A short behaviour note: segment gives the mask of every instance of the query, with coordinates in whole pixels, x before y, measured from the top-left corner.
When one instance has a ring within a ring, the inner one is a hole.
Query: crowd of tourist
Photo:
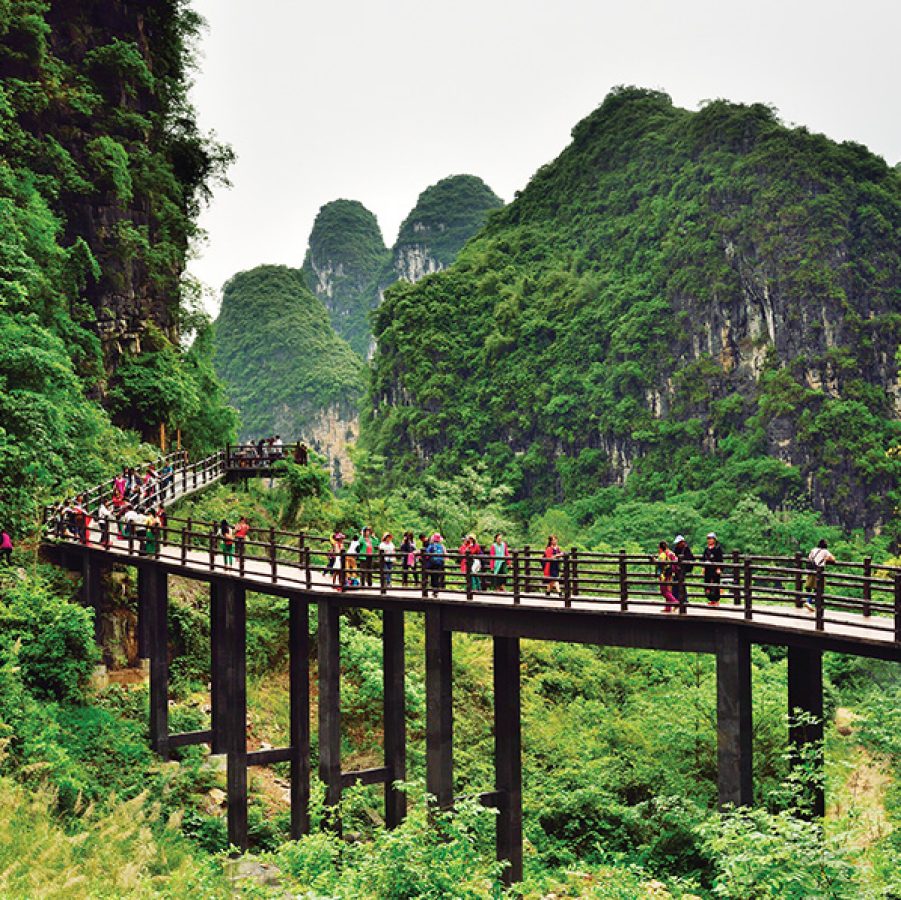
[[[422,533],[404,532],[398,544],[391,532],[384,532],[379,540],[370,525],[350,537],[336,530],[329,539],[325,572],[337,590],[373,587],[376,576],[385,587],[423,584],[435,597],[446,587],[448,569],[457,565],[469,592],[506,591],[513,555],[502,533],[496,533],[491,540],[481,544],[474,533],[467,534],[454,552],[440,532]],[[101,546],[109,550],[113,540],[136,540],[140,554],[155,555],[166,538],[166,500],[174,497],[175,467],[186,465],[186,457],[177,459],[175,466],[170,457],[139,472],[135,467],[125,467],[113,480],[109,494],[100,496],[94,509],[89,509],[84,494],[66,500],[55,508],[48,527],[58,537],[89,543],[93,521]],[[695,556],[685,536],[678,533],[671,544],[660,540],[656,557],[656,576],[665,614],[677,611],[688,603],[688,577],[697,565],[702,569],[703,594],[709,607],[720,606],[725,555],[715,532],[709,532],[699,559]],[[211,548],[217,547],[226,569],[234,567],[236,555],[243,560],[251,526],[244,515],[234,526],[224,518],[211,526]],[[555,535],[549,535],[539,563],[545,595],[561,595],[561,571],[566,555]],[[815,612],[815,594],[827,564],[837,562],[823,539],[808,553],[804,608]],[[244,447],[268,462],[286,456],[281,438],[277,435]],[[0,558],[8,567],[13,549],[10,535],[0,528]],[[298,442],[293,453],[296,463],[307,464],[307,447]]]
[[[113,540],[131,540],[137,542],[138,552],[142,554],[155,555],[161,542],[165,539],[167,520],[165,504],[168,499],[174,499],[175,491],[174,481],[176,468],[186,464],[187,456],[173,460],[169,457],[140,471],[134,467],[124,467],[113,480],[108,494],[101,494],[93,507],[83,494],[68,498],[53,509],[48,524],[50,530],[57,538],[69,538],[84,544],[90,543],[92,528],[98,533],[100,546],[109,550]]]

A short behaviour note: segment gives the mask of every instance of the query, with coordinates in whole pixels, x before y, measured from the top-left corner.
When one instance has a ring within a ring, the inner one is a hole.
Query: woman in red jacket
[[[561,560],[564,554],[555,535],[550,535],[543,555],[544,557],[543,571],[545,583],[545,591],[548,596],[553,592],[561,594],[559,581]]]

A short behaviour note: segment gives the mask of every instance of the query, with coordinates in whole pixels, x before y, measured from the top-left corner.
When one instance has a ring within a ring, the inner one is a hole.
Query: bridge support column
[[[518,638],[494,637],[495,772],[498,797],[498,809],[496,849],[498,860],[509,863],[504,873],[504,880],[508,885],[523,879],[522,840],[521,710],[520,693],[520,647]]]
[[[210,619],[210,684],[211,706],[211,728],[212,732],[211,751],[214,755],[226,752],[225,732],[227,715],[225,704],[226,698],[226,638],[224,626],[224,601],[219,595],[216,581],[211,581],[209,599]]]
[[[402,610],[387,610],[383,611],[384,744],[385,766],[390,772],[385,784],[385,819],[387,827],[392,828],[400,824],[406,815],[406,794],[394,787],[394,782],[406,780],[405,676],[404,615]]]
[[[289,600],[289,664],[291,775],[291,837],[297,839],[310,831],[309,808],[311,763],[310,759],[309,630],[309,604],[297,596]]]
[[[147,604],[148,591],[145,585],[149,569],[146,565],[140,564],[137,567],[137,634],[138,656],[141,661],[149,658],[149,631],[150,619]]]
[[[426,650],[426,771],[427,791],[434,796],[439,808],[450,808],[453,803],[453,760],[452,739],[453,721],[452,698],[452,633],[444,629],[440,609],[430,609],[425,612]]]
[[[223,605],[225,696],[222,708],[225,714],[224,741],[227,758],[227,822],[229,843],[243,850],[248,847],[247,804],[246,688],[246,596],[244,588],[228,580],[220,580],[216,589],[217,598]]]
[[[788,702],[789,716],[793,719],[799,714],[812,716],[817,720],[811,724],[791,723],[789,729],[789,739],[791,747],[791,759],[793,767],[802,767],[812,762],[814,767],[813,776],[806,792],[811,814],[815,817],[822,817],[825,813],[825,798],[822,780],[823,704],[822,650],[788,646]],[[810,744],[819,744],[819,750],[811,751]]]
[[[102,646],[102,623],[101,618],[103,595],[102,577],[111,567],[107,564],[102,563],[90,553],[86,552],[82,556],[82,599],[84,604],[91,607],[94,612],[94,632],[95,640],[98,646]]]
[[[318,607],[319,718],[319,776],[326,786],[326,805],[335,807],[341,799],[341,741],[339,611],[337,605],[320,600]]]
[[[753,800],[752,745],[752,706],[750,644],[737,628],[724,627],[718,632],[716,642],[717,677],[718,804],[750,805]]]
[[[168,581],[166,572],[154,566],[142,567],[143,572],[140,583],[143,600],[143,614],[147,624],[146,628],[147,650],[150,662],[149,720],[151,748],[165,760],[169,756],[168,702],[169,671],[168,656]]]

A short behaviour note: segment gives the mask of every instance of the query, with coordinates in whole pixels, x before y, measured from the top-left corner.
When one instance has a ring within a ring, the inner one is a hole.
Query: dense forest
[[[769,107],[712,102],[696,113],[676,108],[663,93],[624,87],[573,129],[573,142],[467,245],[451,269],[414,285],[397,284],[375,314],[376,353],[367,444],[386,463],[389,481],[418,477],[419,471],[454,472],[483,458],[493,479],[512,488],[524,516],[561,504],[586,526],[624,499],[657,500],[692,491],[707,514],[723,515],[747,492],[772,506],[814,507],[844,527],[897,527],[900,423],[897,417],[900,265],[896,237],[901,219],[901,174],[863,148],[783,126]]]
[[[727,548],[790,553],[825,536],[838,556],[889,562],[897,552],[898,174],[863,149],[783,127],[768,108],[714,103],[696,114],[677,109],[660,93],[624,88],[575,128],[572,145],[503,209],[479,179],[455,175],[422,193],[395,246],[438,261],[417,284],[396,283],[373,316],[378,344],[354,483],[340,486],[318,453],[305,468],[284,461],[276,486],[215,487],[170,510],[203,522],[247,515],[255,528],[441,530],[452,543],[469,531],[537,544],[553,530],[568,548],[639,550],[679,529],[695,538],[715,526]],[[250,788],[251,851],[236,855],[227,845],[221,762],[203,745],[180,748],[164,763],[148,749],[148,687],[136,658],[136,569],[117,565],[107,577],[98,614],[82,605],[80,578],[44,561],[40,507],[121,468],[156,460],[163,426],[197,456],[235,438],[239,422],[212,364],[226,367],[245,430],[302,427],[298,387],[330,406],[365,402],[367,338],[350,347],[300,269],[264,265],[231,279],[214,329],[183,274],[201,204],[223,177],[231,152],[198,129],[187,95],[200,20],[184,0],[135,5],[113,0],[14,0],[0,5],[0,521],[13,538],[12,566],[0,565],[0,897],[216,897],[477,898],[506,896],[493,846],[494,813],[470,800],[431,814],[424,789],[424,659],[422,616],[409,614],[406,630],[410,816],[397,830],[384,829],[377,786],[346,791],[339,834],[314,777],[311,835],[289,841],[285,764],[254,767]],[[812,758],[793,775],[787,762],[786,658],[780,647],[753,649],[755,809],[716,811],[716,678],[711,656],[522,641],[525,880],[511,896],[531,898],[887,898],[901,896],[901,680],[896,666],[827,653],[825,765],[827,816],[812,822],[804,799],[820,768]],[[372,610],[342,614],[342,759],[350,769],[378,765],[382,757],[381,620]],[[284,746],[288,729],[287,600],[248,595],[248,738],[251,748]],[[463,797],[491,788],[493,763],[491,646],[482,636],[454,637],[455,786]],[[209,727],[210,597],[201,585],[170,576],[171,731]],[[380,264],[366,290],[395,265],[377,229],[362,227]],[[271,406],[273,419],[255,419],[245,404]]]

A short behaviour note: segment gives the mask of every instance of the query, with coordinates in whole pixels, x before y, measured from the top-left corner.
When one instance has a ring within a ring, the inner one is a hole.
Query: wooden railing
[[[225,451],[219,451],[193,463],[188,461],[187,455],[180,450],[160,458],[161,465],[172,464],[172,471],[165,480],[158,477],[149,493],[141,495],[140,505],[145,508],[170,505],[188,494],[206,487],[218,480],[225,474]],[[114,491],[116,478],[112,478],[74,495],[70,498],[81,497],[83,507],[91,516],[95,515],[101,499],[109,503]],[[65,527],[65,523],[58,521],[61,504],[44,507],[44,524],[49,532],[59,535],[60,529]]]
[[[430,568],[421,551],[415,552],[411,566],[405,566],[399,549],[391,559],[380,552],[368,557],[351,557],[345,550],[333,555],[328,536],[254,527],[243,541],[234,541],[233,564],[227,564],[213,523],[173,517],[154,534],[136,534],[113,540],[131,556],[148,556],[182,566],[202,567],[206,571],[252,577],[288,587],[327,590],[332,582],[336,590],[428,597],[435,592],[461,595],[468,600],[507,599],[511,604],[552,605],[565,609],[588,604],[625,612],[659,609],[663,604],[655,554],[591,553],[573,548],[559,557],[558,591],[548,597],[542,551],[527,546],[510,550],[505,573],[495,576],[489,555],[470,556],[454,551],[445,553],[443,569]],[[706,601],[703,571],[707,565],[722,569],[720,605],[741,613],[743,618],[794,619],[810,616],[819,632],[831,624],[860,629],[901,643],[901,569],[871,562],[839,562],[814,575],[814,589],[804,590],[810,572],[803,557],[744,555],[734,552],[721,564],[692,563],[692,571],[684,578],[685,592],[674,590],[679,600],[674,612],[683,615],[694,609],[716,614]],[[93,524],[87,539],[97,543],[100,529]],[[812,600],[813,612],[801,611],[807,598]],[[839,617],[837,613],[854,613],[856,617]]]
[[[228,470],[251,470],[268,469],[276,462],[282,459],[291,458],[294,452],[294,444],[289,444],[276,448],[265,446],[261,448],[256,444],[241,444],[235,445],[227,444],[225,450],[225,465]]]

